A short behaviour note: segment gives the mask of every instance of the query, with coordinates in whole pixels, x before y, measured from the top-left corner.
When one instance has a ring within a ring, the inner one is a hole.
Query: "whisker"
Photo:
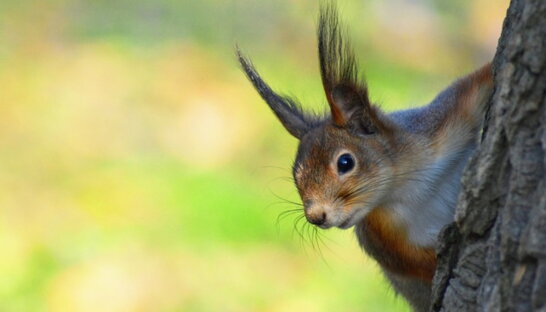
[[[299,235],[301,239],[303,239],[303,235],[299,228],[298,230],[299,222],[306,216],[303,214],[297,217],[296,218],[294,223],[292,235],[293,234],[295,230]]]
[[[278,199],[286,203],[298,206],[303,207],[303,204],[298,202],[293,201],[282,197],[273,192],[271,192],[273,196],[274,196]]]
[[[301,213],[302,212],[301,209],[297,208],[298,209],[292,209],[286,210],[278,214],[276,221],[276,226],[278,227],[280,226],[280,222],[286,218],[292,215]]]
[[[324,242],[321,237],[322,233],[315,227],[314,228],[314,236],[318,247],[317,249],[321,259],[325,265],[329,268],[331,268],[325,257],[323,251],[322,253],[321,245],[325,247],[328,251],[332,252],[332,251]]]

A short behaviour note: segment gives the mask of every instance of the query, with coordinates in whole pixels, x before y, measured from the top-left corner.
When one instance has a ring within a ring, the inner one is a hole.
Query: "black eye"
[[[352,155],[345,153],[340,156],[337,161],[337,169],[339,174],[343,174],[348,172],[354,168],[355,162]]]

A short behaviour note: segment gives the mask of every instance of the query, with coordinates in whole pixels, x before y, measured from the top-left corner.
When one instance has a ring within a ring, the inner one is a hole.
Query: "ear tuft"
[[[290,134],[299,139],[300,139],[312,128],[318,123],[318,119],[305,115],[302,110],[300,105],[295,101],[285,96],[281,96],[273,91],[260,76],[249,59],[244,56],[238,48],[236,48],[236,52],[239,62],[247,77],[251,82],[262,98],[269,106]]]
[[[319,57],[322,81],[334,123],[339,126],[345,125],[356,111],[370,106],[366,84],[358,79],[358,66],[353,52],[349,43],[344,40],[335,5],[330,2],[322,4],[319,18],[318,33],[318,41]]]

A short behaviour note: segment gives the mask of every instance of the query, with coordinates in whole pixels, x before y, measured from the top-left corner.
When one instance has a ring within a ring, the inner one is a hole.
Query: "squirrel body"
[[[384,113],[369,100],[366,84],[358,79],[356,60],[349,46],[342,38],[335,6],[322,6],[318,26],[319,56],[322,82],[331,113],[322,116],[310,115],[303,112],[300,105],[292,99],[277,94],[264,82],[248,59],[238,52],[238,57],[244,71],[258,92],[288,131],[300,141],[293,169],[294,180],[304,206],[305,216],[309,222],[324,229],[334,227],[345,229],[354,227],[359,243],[366,253],[376,260],[394,289],[407,299],[415,311],[427,311],[430,304],[431,283],[436,267],[436,249],[438,234],[444,226],[453,221],[462,172],[468,159],[476,146],[488,100],[493,90],[492,73],[490,64],[455,82],[443,91],[429,104],[423,107],[393,112],[389,114]]]

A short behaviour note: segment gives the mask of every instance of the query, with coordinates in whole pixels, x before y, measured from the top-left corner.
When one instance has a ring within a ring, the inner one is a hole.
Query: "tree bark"
[[[546,144],[546,0],[513,0],[508,10],[498,48],[494,59],[495,89],[479,148],[469,162],[462,181],[463,185],[454,222],[443,231],[439,248],[438,266],[433,283],[433,294],[432,311],[546,311],[546,180],[545,176],[546,160],[545,156]]]

